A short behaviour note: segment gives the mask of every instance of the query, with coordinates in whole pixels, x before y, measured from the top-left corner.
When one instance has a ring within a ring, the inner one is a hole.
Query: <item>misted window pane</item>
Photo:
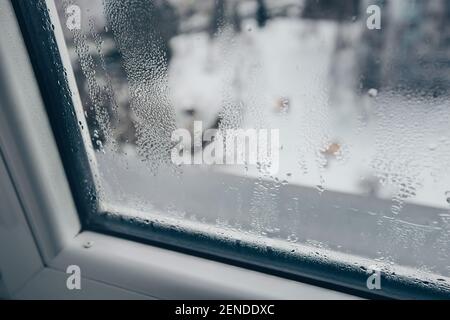
[[[104,209],[146,221],[160,220],[182,228],[187,226],[254,238],[261,242],[275,239],[288,248],[304,246],[366,258],[387,269],[397,266],[410,267],[448,282],[450,271],[450,2],[445,0],[420,1],[410,0],[361,1],[279,0],[97,0],[58,2],[61,21],[77,82],[91,141],[95,151]],[[80,8],[80,24],[71,23],[77,12],[73,6]]]

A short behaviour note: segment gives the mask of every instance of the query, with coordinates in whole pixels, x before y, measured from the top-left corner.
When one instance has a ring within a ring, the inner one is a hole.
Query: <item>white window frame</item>
[[[33,70],[11,1],[0,1],[0,125],[0,242],[0,298],[27,299],[357,299],[348,294],[231,265],[120,238],[82,230],[81,225]],[[66,288],[67,267],[74,264],[81,268],[82,290],[70,290]],[[53,19],[57,20],[56,9],[52,0],[45,0]],[[57,41],[61,44],[64,38],[59,23],[54,23]],[[75,79],[71,70],[67,70],[69,82],[75,87]],[[67,53],[62,52],[62,60],[70,65]],[[74,99],[79,99],[77,92]]]

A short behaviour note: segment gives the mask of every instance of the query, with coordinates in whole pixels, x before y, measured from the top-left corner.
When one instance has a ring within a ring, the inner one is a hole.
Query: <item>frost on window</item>
[[[182,227],[208,226],[210,232],[275,242],[290,252],[307,248],[367,259],[385,268],[410,267],[448,282],[450,272],[450,1],[395,0],[375,1],[380,7],[381,29],[367,28],[367,8],[374,1],[272,0],[68,0],[59,2],[60,17],[79,90],[102,185],[103,208],[145,221],[156,220]],[[65,29],[65,7],[77,4],[81,9],[81,29]],[[243,150],[233,153],[233,129],[249,133],[243,139]],[[188,138],[173,141],[173,133],[180,128]],[[260,143],[253,158],[251,141]],[[235,160],[242,156],[241,162],[226,162],[229,153]],[[272,150],[260,157],[261,145]],[[180,158],[184,163],[173,163],[174,154]]]

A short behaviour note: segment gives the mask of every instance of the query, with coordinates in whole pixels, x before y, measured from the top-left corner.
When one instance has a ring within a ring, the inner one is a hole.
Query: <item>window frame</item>
[[[49,105],[60,111],[64,103],[72,104],[66,100],[57,100],[61,97],[51,77],[56,74],[60,78],[62,69],[55,70],[49,65],[41,64],[40,56],[33,52],[26,44],[42,44],[38,35],[30,41],[16,15],[25,14],[21,18],[32,20],[32,12],[19,10],[35,6],[35,1],[12,1],[0,2],[2,17],[0,24],[2,28],[0,55],[0,93],[2,104],[0,111],[0,188],[5,191],[0,200],[7,199],[1,213],[4,218],[11,219],[15,224],[0,225],[5,242],[16,245],[0,250],[1,286],[2,298],[37,299],[188,299],[194,298],[205,299],[294,298],[353,299],[349,295],[217,262],[116,237],[83,230],[68,176],[73,172],[63,166],[63,161],[69,161],[64,154],[72,145],[59,149],[55,127],[51,125],[52,118],[48,117]],[[66,267],[72,264],[80,265],[82,276],[82,290],[67,290],[66,285]],[[51,0],[46,2],[51,13],[55,15],[55,8]],[[37,49],[49,53],[48,48],[44,46]],[[61,113],[73,120],[73,114]],[[62,36],[55,27],[55,37]],[[87,248],[86,241],[91,241],[91,246]],[[20,240],[20,251],[17,244]]]
[[[437,291],[401,278],[383,279],[383,289],[377,293],[364,288],[368,274],[358,267],[340,263],[322,263],[311,255],[302,253],[290,261],[277,261],[275,251],[267,250],[264,257],[248,243],[242,242],[237,254],[233,243],[220,244],[214,239],[205,239],[202,234],[184,233],[164,225],[153,226],[151,231],[138,224],[124,226],[121,219],[106,221],[98,218],[102,209],[95,194],[97,189],[91,164],[95,159],[90,148],[84,145],[84,141],[89,141],[80,126],[86,127],[73,73],[70,68],[64,69],[64,65],[70,65],[69,55],[64,49],[64,39],[53,0],[31,1],[11,1],[21,30],[14,30],[19,38],[23,35],[29,57],[18,55],[14,59],[22,59],[24,64],[22,75],[29,73],[28,80],[34,83],[34,99],[42,99],[36,107],[42,119],[49,118],[39,135],[39,143],[29,126],[33,121],[25,115],[26,105],[22,107],[15,116],[20,123],[25,116],[28,122],[18,128],[29,135],[25,150],[19,150],[15,156],[9,157],[8,146],[5,158],[22,202],[27,219],[42,255],[44,268],[63,273],[68,263],[79,264],[87,280],[108,285],[148,297],[181,299],[194,298],[329,298],[335,299],[360,297],[373,298],[448,298],[448,292]],[[40,188],[41,193],[52,192],[55,196],[38,208],[26,203],[43,203],[36,193],[36,199],[29,200],[32,188]],[[48,176],[29,186],[30,182],[21,172],[35,172],[44,168]],[[16,296],[25,298],[31,289],[26,286]],[[20,92],[18,87],[12,89],[13,99],[19,99]],[[57,165],[57,179],[47,180]],[[90,249],[84,247],[85,241],[92,241],[93,245]],[[197,270],[188,270],[183,266],[193,264]],[[16,161],[25,154],[28,161]],[[45,154],[38,148],[44,145],[47,152]],[[52,167],[43,160],[52,159]],[[10,129],[14,136],[20,130]],[[274,265],[268,267],[267,262],[278,262]],[[213,274],[222,274],[218,280]],[[14,145],[22,145],[19,140]]]

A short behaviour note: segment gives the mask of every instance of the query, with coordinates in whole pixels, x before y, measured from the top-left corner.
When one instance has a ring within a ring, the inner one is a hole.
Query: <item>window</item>
[[[70,88],[80,102],[59,125],[72,153],[65,154],[68,172],[86,228],[136,237],[292,277],[302,277],[390,297],[419,296],[448,296],[450,276],[450,132],[449,92],[450,78],[450,4],[443,0],[347,1],[345,6],[336,1],[264,0],[223,0],[211,1],[151,0],[56,1],[62,28],[65,38],[71,65],[65,65],[66,73],[75,75],[76,85]],[[378,269],[384,277],[382,291],[371,290],[365,280]]]

